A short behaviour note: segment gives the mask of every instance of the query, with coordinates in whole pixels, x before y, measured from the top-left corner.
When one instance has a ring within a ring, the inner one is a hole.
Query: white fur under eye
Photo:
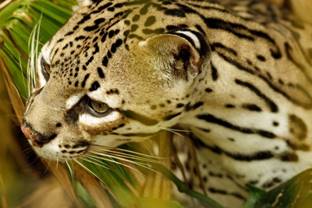
[[[120,118],[121,117],[120,113],[119,113],[115,111],[112,112],[106,116],[102,117],[95,117],[91,115],[86,113],[79,116],[79,122],[84,125],[91,126],[96,126],[101,125],[105,123],[112,122]]]

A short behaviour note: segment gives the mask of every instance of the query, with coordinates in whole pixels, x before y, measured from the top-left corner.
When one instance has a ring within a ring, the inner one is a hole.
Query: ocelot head
[[[144,13],[148,4],[133,5],[124,3],[105,1],[99,1],[99,3],[81,7],[66,24],[54,36],[42,49],[38,61],[37,73],[39,80],[36,88],[28,102],[22,130],[35,150],[41,157],[54,160],[68,159],[85,154],[94,145],[100,145],[108,147],[115,147],[126,142],[132,142],[141,141],[160,131],[171,127],[179,122],[186,114],[202,104],[201,99],[204,87],[208,81],[206,75],[209,68],[209,59],[210,51],[202,33],[193,26],[187,27],[187,23],[183,18],[173,17],[169,19],[158,17],[156,8],[150,8],[148,13]],[[169,26],[174,24],[184,25],[176,28]]]

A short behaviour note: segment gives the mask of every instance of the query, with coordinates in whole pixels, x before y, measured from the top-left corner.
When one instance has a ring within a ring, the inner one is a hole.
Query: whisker
[[[186,129],[179,129],[171,128],[167,128],[165,129],[169,129],[173,131],[178,132],[191,133],[191,131]]]
[[[101,164],[100,161],[96,161],[91,159],[93,158],[89,158],[85,157],[86,158],[82,158],[80,159],[89,163],[91,163],[98,166],[102,167],[106,169],[109,169],[109,167],[104,165],[105,164]]]
[[[117,148],[113,149],[110,147],[102,145],[96,144],[91,144],[91,146],[100,147],[102,148],[99,150],[112,151],[116,151],[114,152],[118,151],[120,153],[127,154],[125,153],[130,153],[134,155],[140,156],[148,158],[161,159],[169,159],[165,157],[151,155],[134,151],[121,148]]]
[[[70,164],[69,164],[68,160],[65,160],[65,163],[68,169],[71,176],[72,178],[73,176],[73,169],[72,169]]]
[[[140,173],[140,171],[136,169],[137,168],[131,166],[117,161],[112,159],[110,159],[103,157],[98,157],[94,155],[88,155],[90,160],[91,159],[92,159],[98,162],[100,162],[102,160],[109,162],[110,162],[126,167],[130,169],[139,173]]]
[[[74,163],[75,162],[83,168],[88,172],[95,177],[104,184],[105,184],[103,180],[95,174],[88,168],[79,161],[77,159],[73,159]]]
[[[163,161],[163,160],[151,158],[147,158],[143,156],[138,156],[124,153],[116,151],[112,151],[103,149],[99,151],[95,151],[98,153],[109,153],[111,154],[122,158],[131,159],[147,162],[153,162],[157,163]]]
[[[89,153],[88,158],[91,158],[99,161],[103,160],[107,162],[111,162],[116,163],[120,165],[127,165],[125,164],[124,164],[115,160],[113,160],[117,158],[110,159],[109,156],[105,155],[106,156],[102,155],[103,157],[98,156],[94,154],[90,154]]]
[[[174,134],[181,137],[185,137],[181,134],[182,133],[176,132],[173,130],[169,128],[164,128],[160,130],[165,130],[166,131]]]
[[[158,172],[156,171],[148,164],[135,161],[128,160],[124,158],[119,158],[114,156],[108,155],[101,153],[99,153],[93,152],[93,154],[88,156],[94,157],[98,159],[109,160],[110,162],[114,162],[119,164],[121,165],[125,165],[125,164],[111,159],[107,159],[107,157],[110,157],[121,161],[130,163],[146,169],[150,170],[154,172]]]
[[[120,157],[113,155],[108,155],[104,153],[92,151],[89,152],[95,155],[98,155],[108,157],[115,159],[117,159],[123,161],[132,163],[136,163],[136,161],[133,161],[126,158]]]
[[[124,152],[133,154],[139,156],[147,157],[157,159],[164,160],[169,158],[166,157],[159,156],[153,155],[151,155],[135,151],[124,149],[120,148],[116,148],[116,149]]]

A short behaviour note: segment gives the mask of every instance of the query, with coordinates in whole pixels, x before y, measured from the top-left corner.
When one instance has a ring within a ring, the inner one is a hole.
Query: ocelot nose
[[[57,134],[53,134],[45,135],[38,132],[33,129],[29,124],[25,122],[21,127],[21,129],[27,139],[31,141],[32,145],[37,147],[41,147],[46,144],[50,142],[52,140],[57,136]]]

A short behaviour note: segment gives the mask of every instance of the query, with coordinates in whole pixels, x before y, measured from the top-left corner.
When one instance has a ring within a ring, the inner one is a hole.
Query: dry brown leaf
[[[52,161],[48,161],[44,163],[46,164],[46,165],[52,173],[55,176],[59,183],[68,195],[70,198],[72,202],[77,203],[77,207],[79,203],[79,202],[77,198],[76,197],[75,192],[72,185],[67,171],[63,166],[62,164],[57,164],[56,162]]]
[[[9,97],[14,111],[17,117],[18,121],[20,125],[22,124],[23,116],[25,108],[24,104],[21,98],[19,93],[14,84],[7,69],[7,68],[2,60],[0,58],[0,71],[2,72],[4,81],[6,86]]]

